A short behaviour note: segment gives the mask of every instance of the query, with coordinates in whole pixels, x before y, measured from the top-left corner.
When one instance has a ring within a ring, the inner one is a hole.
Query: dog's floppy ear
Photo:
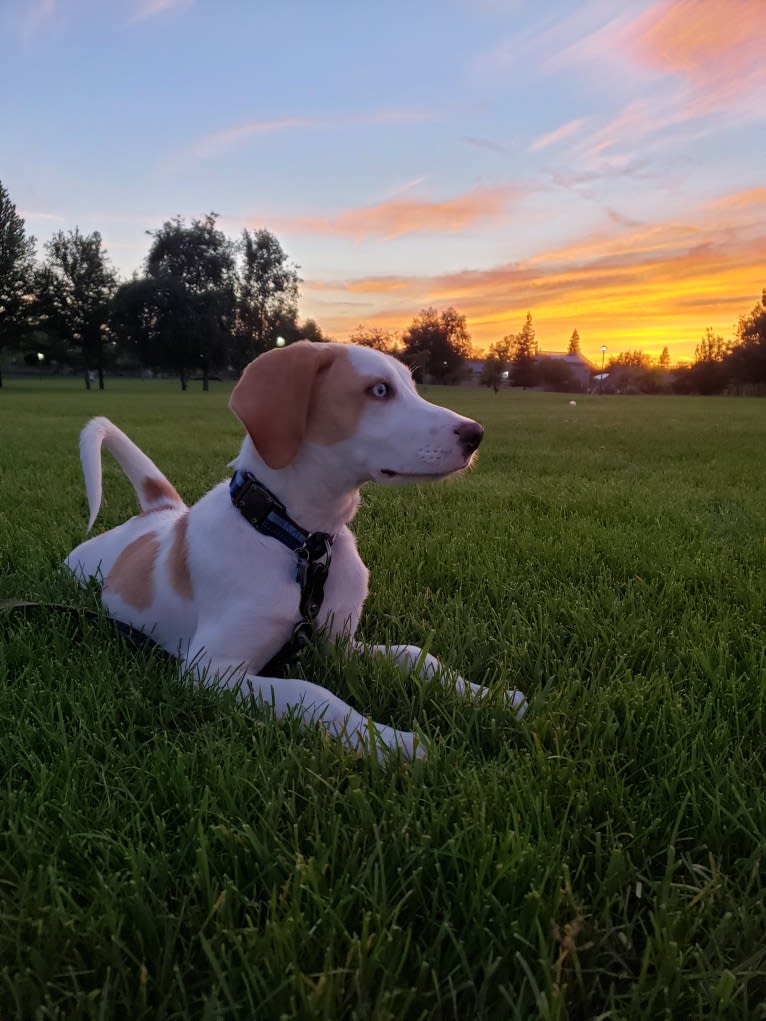
[[[282,349],[273,349],[259,356],[246,367],[230,398],[229,406],[245,427],[258,453],[270,468],[279,469],[291,463],[296,456],[305,436],[313,388],[319,371],[331,363],[333,356],[328,349],[304,340]]]

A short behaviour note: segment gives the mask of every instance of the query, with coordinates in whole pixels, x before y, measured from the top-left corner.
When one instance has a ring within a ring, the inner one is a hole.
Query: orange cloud
[[[678,112],[678,120],[702,116],[721,110],[755,101],[753,111],[757,116],[765,98],[762,94],[766,81],[761,30],[764,10],[762,0],[662,0],[634,21],[626,34],[626,50],[644,66],[679,78],[687,85],[682,107]]]
[[[546,252],[522,263],[430,277],[383,276],[343,281],[305,282],[308,304],[316,303],[316,316],[329,333],[342,339],[362,321],[389,329],[404,329],[421,307],[453,305],[466,315],[474,343],[481,347],[519,329],[527,311],[531,309],[542,349],[562,350],[575,327],[579,330],[585,354],[597,359],[602,343],[613,353],[638,348],[657,355],[666,344],[673,358],[689,358],[707,325],[730,337],[739,316],[750,309],[760,295],[766,269],[766,239],[744,215],[741,229],[729,218],[720,218],[726,204],[748,210],[764,189],[754,189],[726,197],[698,212],[698,224],[662,223],[623,231],[619,238],[592,233],[568,248]]]
[[[344,211],[333,217],[307,217],[282,220],[282,227],[296,231],[348,237],[358,241],[373,237],[391,239],[414,233],[444,234],[457,232],[473,225],[504,214],[511,200],[519,194],[519,190],[508,186],[480,188],[449,199],[432,201],[424,199],[396,197],[377,204]]]
[[[741,80],[742,72],[747,73],[762,63],[763,41],[760,31],[763,13],[763,0],[664,0],[654,6],[634,23],[633,50],[639,58],[667,73],[681,73],[703,86]]]
[[[732,210],[749,209],[753,207],[763,206],[766,211],[766,187],[755,187],[755,188],[744,190],[716,200],[710,203],[711,208]]]

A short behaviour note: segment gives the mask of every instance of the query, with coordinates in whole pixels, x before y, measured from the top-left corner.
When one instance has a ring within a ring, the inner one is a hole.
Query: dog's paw
[[[520,720],[524,715],[529,707],[524,693],[517,689],[513,688],[508,690],[504,693],[504,699],[515,712],[515,714]]]

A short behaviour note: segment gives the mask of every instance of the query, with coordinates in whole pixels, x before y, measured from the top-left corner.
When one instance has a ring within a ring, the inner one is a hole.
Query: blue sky
[[[466,315],[477,347],[516,331],[531,310],[543,349],[563,349],[576,326],[587,354],[643,348],[656,354],[667,343],[673,357],[688,357],[707,325],[730,337],[738,316],[752,308],[766,282],[766,64],[762,56],[763,0],[627,0],[405,3],[299,2],[272,4],[226,0],[3,0],[0,10],[0,77],[4,110],[0,177],[40,244],[56,229],[100,230],[112,261],[124,277],[139,269],[150,244],[146,233],[177,213],[189,218],[215,210],[232,238],[245,227],[274,230],[303,277],[301,312],[340,340],[361,323],[401,330],[423,306],[453,306]]]

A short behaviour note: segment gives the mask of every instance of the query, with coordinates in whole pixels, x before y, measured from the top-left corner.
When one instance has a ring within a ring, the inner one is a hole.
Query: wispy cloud
[[[715,4],[707,0],[661,0],[633,23],[627,34],[626,44],[639,61],[664,73],[682,76],[712,100],[715,93],[717,104],[725,104],[760,81],[764,82],[762,23],[764,10],[762,0],[716,0]]]
[[[57,0],[34,0],[26,5],[26,9],[20,24],[20,31],[23,38],[29,40],[38,35],[54,18],[57,8]]]
[[[243,143],[255,137],[276,133],[291,129],[317,127],[328,123],[327,118],[309,117],[287,117],[274,119],[250,121],[230,128],[208,134],[199,139],[188,151],[188,155],[197,158],[205,158],[234,149]]]
[[[280,221],[282,226],[298,232],[339,236],[361,241],[370,238],[392,239],[412,234],[452,234],[504,214],[510,204],[522,191],[516,186],[482,187],[450,198],[438,200],[396,196],[379,203],[347,210],[332,216],[305,216]]]
[[[586,122],[584,118],[575,118],[563,124],[554,130],[539,137],[532,142],[529,147],[530,151],[539,151],[566,140],[581,133]]]
[[[464,136],[463,141],[470,145],[492,151],[500,155],[506,156],[510,154],[512,150],[508,146],[495,142],[491,140],[473,136]]]
[[[710,209],[737,210],[748,210],[754,207],[762,207],[766,215],[766,187],[757,187],[747,189],[709,201]]]
[[[383,124],[420,122],[429,119],[434,116],[420,110],[383,110],[355,115],[329,116],[289,116],[277,118],[252,120],[204,135],[182,153],[184,159],[204,159],[231,151],[258,137],[290,130],[350,126],[378,123]]]
[[[49,222],[63,222],[65,218],[61,215],[43,211],[21,209],[18,214],[26,220],[35,220]]]
[[[193,0],[142,0],[137,5],[135,10],[129,20],[130,24],[140,23],[167,13],[172,10],[176,10],[186,8],[190,6]]]

